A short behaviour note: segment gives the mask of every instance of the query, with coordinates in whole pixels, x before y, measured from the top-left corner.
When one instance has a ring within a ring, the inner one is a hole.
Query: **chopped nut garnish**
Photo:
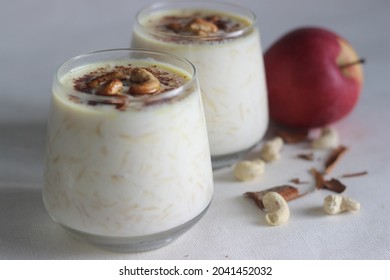
[[[184,15],[179,15],[179,13],[171,13],[173,14],[153,18],[144,25],[160,34],[171,35],[173,36],[164,36],[164,40],[172,41],[176,42],[180,41],[184,42],[188,40],[192,41],[196,37],[200,38],[199,42],[208,41],[222,41],[227,39],[231,36],[225,36],[223,35],[243,30],[252,23],[246,19],[242,19],[225,14],[216,13],[216,14],[203,13],[198,11],[193,12],[189,12]]]
[[[305,194],[299,194],[299,193],[298,189],[292,186],[288,185],[283,185],[261,191],[255,192],[248,192],[244,193],[244,196],[246,196],[252,199],[260,209],[264,209],[263,198],[266,193],[271,192],[276,192],[280,194],[286,201],[289,201],[295,199],[304,195]]]
[[[342,145],[334,149],[328,158],[325,163],[325,169],[324,173],[327,174],[329,174],[333,169],[342,156],[344,155],[348,148]]]
[[[159,81],[153,74],[146,70],[141,68],[134,68],[131,73],[130,80],[132,83],[129,90],[129,93],[136,96],[156,93],[160,88],[160,83]]]
[[[78,97],[69,96],[70,100],[76,103],[84,103],[91,106],[104,105],[113,105],[117,109],[121,111],[127,110],[131,104],[134,98],[129,98],[130,90],[135,98],[147,94],[153,94],[162,93],[180,87],[187,81],[187,77],[179,73],[168,71],[155,65],[150,65],[147,67],[138,67],[131,64],[121,65],[97,67],[83,75],[73,78],[73,87],[76,91],[98,96],[109,97],[111,98],[92,98],[82,99]],[[161,102],[158,100],[145,100],[145,105],[148,106]]]
[[[361,172],[351,173],[345,174],[340,177],[344,178],[348,178],[362,176],[367,175],[368,173],[367,171],[363,171]]]

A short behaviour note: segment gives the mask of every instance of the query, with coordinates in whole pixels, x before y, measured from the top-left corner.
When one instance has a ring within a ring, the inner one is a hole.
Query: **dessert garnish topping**
[[[130,94],[135,96],[151,94],[156,93],[160,88],[160,83],[158,79],[151,73],[145,69],[141,68],[135,68],[131,71],[130,80],[132,83],[130,87],[129,92]]]
[[[123,85],[122,81],[118,79],[114,79],[104,84],[96,91],[96,94],[101,95],[114,95],[121,94],[122,91],[124,86]]]
[[[249,24],[233,17],[221,15],[204,15],[196,12],[190,15],[180,16],[171,15],[173,16],[164,16],[156,27],[157,30],[163,32],[169,31],[174,33],[186,36],[195,36],[204,37],[217,35],[221,35],[237,31],[243,28]]]
[[[87,84],[88,88],[93,89],[95,89],[102,85],[112,81],[115,79],[119,79],[120,80],[125,79],[125,76],[121,73],[117,71],[113,71],[108,73],[107,73],[94,78],[90,80]]]
[[[187,30],[196,35],[201,36],[207,36],[218,31],[218,27],[212,22],[201,18],[196,18],[190,22],[186,27]]]

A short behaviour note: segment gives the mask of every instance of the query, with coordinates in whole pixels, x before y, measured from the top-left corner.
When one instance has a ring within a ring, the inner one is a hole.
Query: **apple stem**
[[[361,64],[365,63],[365,59],[364,58],[360,58],[359,60],[352,62],[342,65],[340,65],[340,69],[346,68],[352,66],[356,64]]]

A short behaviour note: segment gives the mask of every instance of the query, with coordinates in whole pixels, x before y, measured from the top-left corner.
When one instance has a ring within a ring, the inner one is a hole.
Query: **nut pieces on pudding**
[[[102,95],[114,95],[121,94],[121,92],[123,89],[123,84],[121,80],[115,78],[114,80],[109,81],[102,86],[97,92],[97,94]]]
[[[126,100],[131,97],[135,98],[147,95],[153,95],[162,93],[168,90],[174,89],[184,84],[186,77],[182,76],[176,74],[151,65],[146,67],[127,65],[120,65],[113,68],[109,68],[100,67],[74,80],[74,89],[81,92],[99,96],[108,96],[115,97],[114,99],[98,101],[90,101],[89,105],[105,104],[112,105],[116,105],[117,109],[122,110],[126,108]],[[72,101],[80,102],[80,99],[72,97]]]
[[[135,67],[128,66],[130,67],[122,67],[117,70],[102,74],[91,72],[89,75],[93,77],[91,78],[85,76],[79,79],[79,84],[76,83],[75,88],[78,90],[89,93],[95,92],[98,95],[114,95],[125,94],[124,89],[124,84],[126,84],[128,88],[127,94],[135,96],[150,94],[160,92],[160,82],[157,77],[145,68]],[[90,79],[86,84],[87,87],[83,87],[80,83],[85,79]]]
[[[130,80],[132,83],[130,87],[129,92],[130,94],[135,96],[139,95],[152,94],[157,92],[160,88],[160,83],[159,81],[153,74],[146,70],[141,68],[134,68],[131,73]]]
[[[201,18],[195,18],[187,27],[189,30],[199,36],[207,36],[218,31],[218,27],[213,23],[208,21]]]
[[[215,14],[205,15],[195,13],[192,15],[188,15],[182,16],[178,15],[166,16],[161,19],[161,23],[155,26],[157,31],[163,33],[167,33],[171,32],[178,35],[189,36],[197,36],[202,37],[217,36],[228,33],[237,31],[244,27],[244,23],[233,18]]]

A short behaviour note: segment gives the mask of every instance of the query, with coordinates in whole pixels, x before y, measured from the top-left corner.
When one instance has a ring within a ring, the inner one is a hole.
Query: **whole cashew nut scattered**
[[[329,127],[326,127],[322,129],[320,137],[316,139],[312,142],[312,148],[317,149],[323,149],[336,148],[339,144],[339,139],[337,131],[333,128]]]
[[[336,195],[332,194],[332,195],[327,196],[324,200],[323,208],[325,212],[332,215],[340,213],[347,211],[358,211],[360,208],[360,203],[348,197],[344,197],[340,195]]]
[[[283,146],[284,142],[282,138],[280,137],[274,137],[276,138],[270,140],[265,143],[260,152],[260,156],[263,160],[267,162],[271,162],[279,159],[280,157],[280,152]]]
[[[263,204],[265,208],[269,212],[265,217],[268,224],[273,226],[277,226],[287,222],[289,220],[290,214],[289,208],[287,203],[283,197],[279,194],[276,192],[269,192],[264,195],[263,200]]]
[[[248,181],[253,180],[260,176],[264,173],[265,168],[265,164],[263,160],[257,159],[258,160],[253,160],[251,161],[247,160],[238,162],[235,166],[233,172],[235,178],[240,181]]]
[[[159,81],[153,74],[146,70],[141,68],[134,68],[131,73],[130,80],[132,83],[129,90],[129,93],[136,96],[156,93],[160,88],[160,83]]]

